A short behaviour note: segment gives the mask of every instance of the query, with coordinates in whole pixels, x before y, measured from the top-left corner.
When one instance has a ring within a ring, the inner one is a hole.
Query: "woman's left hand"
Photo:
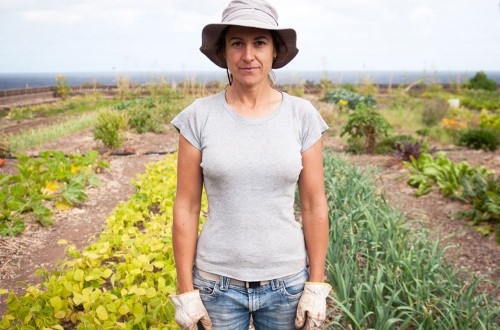
[[[305,325],[305,329],[321,329],[322,324],[326,318],[326,300],[332,288],[330,284],[318,282],[306,282],[303,292],[298,305],[295,322],[295,327],[298,329],[302,329]]]

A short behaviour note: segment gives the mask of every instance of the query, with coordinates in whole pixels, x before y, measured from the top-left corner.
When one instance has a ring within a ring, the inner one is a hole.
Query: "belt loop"
[[[222,276],[221,275],[220,290],[223,291],[227,291],[228,288],[230,283],[230,279],[228,277]]]
[[[271,287],[273,291],[277,290],[281,288],[282,284],[283,281],[279,279],[274,279],[272,280],[271,281]]]

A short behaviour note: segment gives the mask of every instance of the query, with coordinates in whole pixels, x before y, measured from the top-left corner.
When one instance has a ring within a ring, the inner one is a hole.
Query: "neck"
[[[277,91],[270,87],[268,84],[259,86],[253,86],[249,87],[236,84],[234,84],[228,88],[226,92],[226,98],[228,103],[236,105],[242,105],[249,109],[257,108],[264,103],[266,103],[273,99]]]
[[[252,118],[261,118],[269,115],[280,105],[282,98],[282,94],[268,85],[260,88],[241,88],[234,84],[226,90],[226,101],[235,112],[245,117]]]

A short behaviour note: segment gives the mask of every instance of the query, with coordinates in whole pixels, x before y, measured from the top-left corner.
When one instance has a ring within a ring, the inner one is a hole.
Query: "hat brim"
[[[217,51],[217,42],[222,31],[229,26],[236,26],[249,27],[275,31],[279,34],[285,45],[285,47],[280,47],[280,50],[273,64],[272,69],[278,69],[283,67],[287,64],[297,55],[298,51],[296,44],[296,33],[294,29],[288,28],[275,27],[253,20],[240,20],[229,23],[219,23],[209,24],[204,27],[202,31],[202,45],[199,50],[210,59],[213,63],[222,68],[227,68],[226,60]]]

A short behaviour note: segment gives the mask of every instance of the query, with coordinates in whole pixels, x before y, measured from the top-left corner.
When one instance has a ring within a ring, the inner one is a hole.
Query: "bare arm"
[[[302,217],[307,253],[309,260],[311,273],[309,279],[310,282],[324,282],[324,270],[329,233],[328,212],[328,208],[324,188],[324,180],[323,167],[322,148],[321,139],[310,148],[302,153],[302,163],[303,167],[299,179],[299,193],[302,213]]]
[[[180,134],[179,139],[177,174],[177,190],[173,210],[173,246],[176,265],[178,288],[179,293],[183,293],[189,291],[194,290],[193,284],[192,271],[196,250],[198,236],[199,214],[200,216],[202,188],[203,184],[202,179],[202,171],[200,166],[201,160],[201,152],[193,146]]]

